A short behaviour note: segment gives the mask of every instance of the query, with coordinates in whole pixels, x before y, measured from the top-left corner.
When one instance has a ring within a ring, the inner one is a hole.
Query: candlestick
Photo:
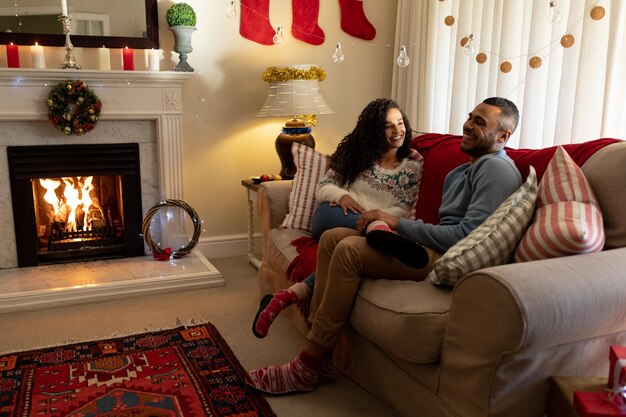
[[[99,50],[99,68],[102,70],[109,70],[111,69],[110,62],[110,53],[109,49],[104,46],[102,46]]]
[[[149,49],[149,67],[150,71],[159,71],[160,69],[160,58],[159,53],[160,55],[160,50],[151,49],[150,51]]]
[[[126,47],[122,50],[123,56],[123,69],[126,70],[134,70],[134,50],[131,48]]]
[[[38,45],[36,41],[35,45],[31,46],[31,54],[33,62],[33,68],[44,69],[45,67],[45,63],[44,50],[43,46]]]
[[[19,68],[20,65],[19,60],[19,53],[18,46],[11,43],[6,45],[7,61],[7,66],[10,68]]]
[[[68,14],[67,4],[66,0],[61,0],[62,10],[62,15],[67,16]]]
[[[66,53],[64,61],[60,68],[65,69],[81,69],[81,67],[76,61],[74,57],[72,52],[73,48],[70,38],[71,29],[70,25],[71,17],[65,14],[58,17],[58,19],[62,24],[63,33],[65,34],[65,45]],[[64,5],[66,10],[66,0],[62,0]],[[67,13],[67,10],[64,11]]]

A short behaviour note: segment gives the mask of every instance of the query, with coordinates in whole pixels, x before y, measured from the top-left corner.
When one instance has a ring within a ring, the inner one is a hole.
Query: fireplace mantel
[[[44,145],[90,143],[102,143],[112,139],[119,142],[134,141],[136,136],[140,136],[146,163],[142,162],[142,199],[144,212],[157,201],[164,199],[183,199],[182,164],[182,85],[194,75],[190,73],[163,71],[122,71],[31,69],[12,69],[0,68],[0,160],[0,225],[2,232],[4,249],[0,255],[0,268],[17,268],[13,221],[7,217],[12,215],[8,175],[6,147],[18,145]],[[48,121],[46,100],[51,89],[60,82],[77,79],[86,82],[103,103],[99,121],[94,130],[81,136],[67,135],[58,130]]]

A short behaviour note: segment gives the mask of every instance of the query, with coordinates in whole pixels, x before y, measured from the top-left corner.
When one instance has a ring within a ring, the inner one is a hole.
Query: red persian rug
[[[266,400],[259,394],[245,385],[244,378],[247,374],[213,324],[145,333],[106,340],[94,341],[4,355],[0,357],[0,416],[40,417],[57,416],[88,417],[191,417],[204,416],[227,417],[264,417],[275,416]]]

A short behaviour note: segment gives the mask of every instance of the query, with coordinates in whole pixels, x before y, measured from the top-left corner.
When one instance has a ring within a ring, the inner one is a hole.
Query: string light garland
[[[484,64],[488,59],[488,54],[496,57],[501,61],[500,68],[500,72],[507,73],[513,69],[510,60],[518,58],[524,58],[528,59],[528,64],[530,68],[537,69],[541,67],[543,60],[539,55],[539,51],[549,48],[556,41],[551,41],[550,44],[540,49],[529,54],[516,57],[504,57],[496,53],[487,50],[483,50],[477,54],[475,59],[478,64]],[[605,15],[605,8],[599,5],[599,0],[586,9],[582,16],[578,19],[568,28],[567,33],[560,38],[560,43],[562,47],[569,48],[573,46],[575,42],[574,36],[570,33],[574,27],[581,23],[587,13],[594,20],[601,20]],[[475,41],[473,33],[461,38],[459,42],[465,53],[470,56],[480,49],[480,45]],[[548,6],[550,7],[549,14],[549,22],[556,23],[561,20],[562,15],[557,7],[556,0],[548,0]],[[449,15],[444,18],[444,24],[448,26],[453,26],[457,19],[453,15]],[[447,0],[439,0],[442,3]],[[542,57],[544,58],[550,54],[547,54]]]
[[[86,83],[80,80],[69,80],[58,84],[52,88],[46,101],[48,108],[48,118],[55,127],[68,135],[73,134],[78,135],[82,135],[92,130],[95,126],[98,120],[102,105],[101,101],[93,91],[88,87]]]

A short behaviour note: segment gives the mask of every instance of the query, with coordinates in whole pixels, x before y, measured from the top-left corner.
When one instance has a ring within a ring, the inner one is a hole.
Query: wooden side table
[[[256,257],[254,247],[254,205],[257,201],[257,193],[259,184],[255,184],[252,180],[242,180],[241,183],[246,190],[248,207],[247,214],[248,247],[248,260],[257,270],[259,269],[262,261]]]

